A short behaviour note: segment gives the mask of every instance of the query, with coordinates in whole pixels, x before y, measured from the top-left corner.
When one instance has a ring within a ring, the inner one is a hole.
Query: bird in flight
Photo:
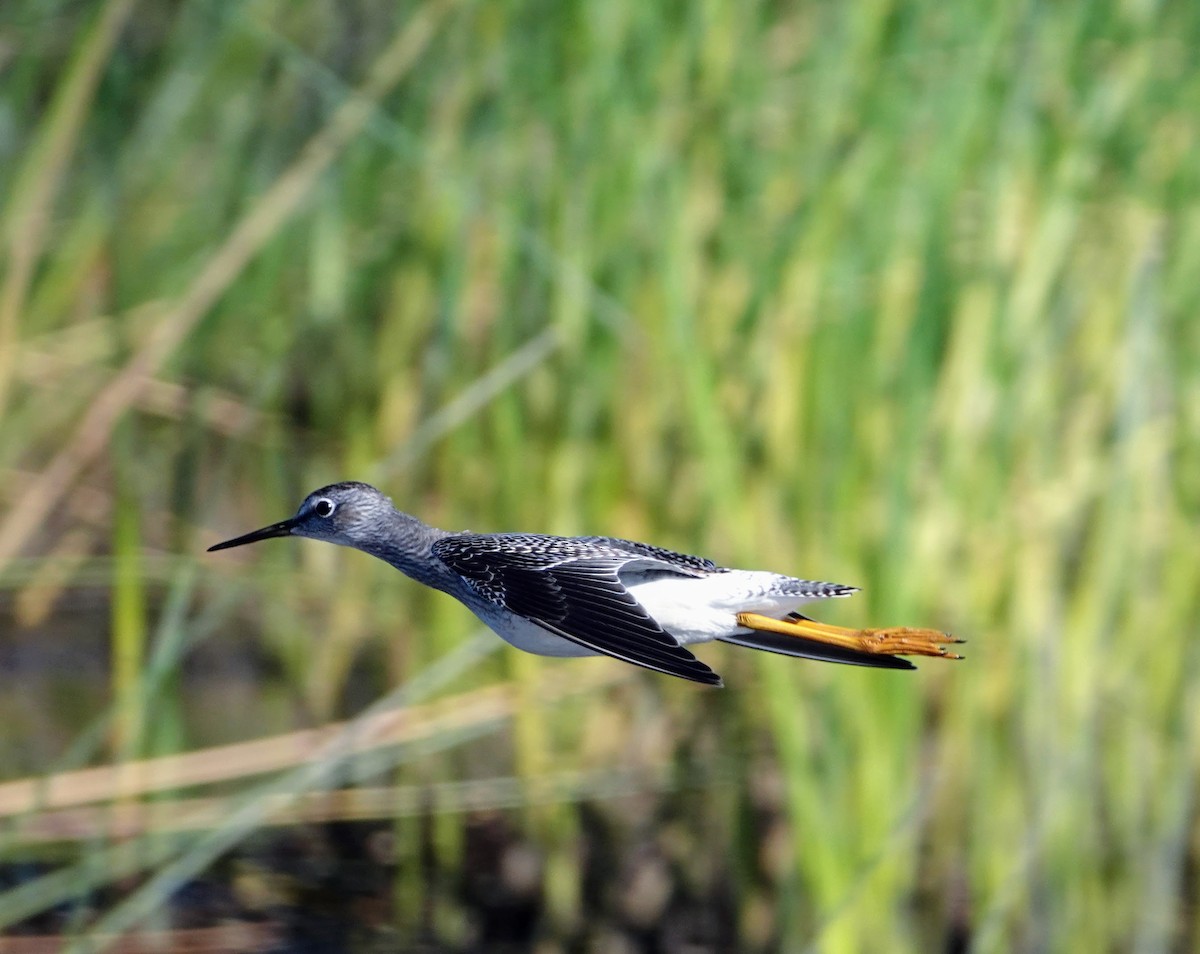
[[[817,622],[796,611],[807,602],[853,594],[855,587],[799,579],[770,572],[723,568],[712,561],[629,540],[595,536],[567,537],[522,533],[446,532],[397,510],[385,494],[366,483],[342,481],[310,493],[293,517],[210,547],[211,552],[278,537],[296,536],[331,542],[371,553],[417,581],[455,596],[510,645],[535,654],[560,657],[606,655],[659,672],[710,685],[722,686],[721,677],[693,654],[688,646],[714,640],[801,658],[888,669],[915,669],[905,654],[962,658],[945,647],[964,641],[934,630],[906,628],[852,629]]]

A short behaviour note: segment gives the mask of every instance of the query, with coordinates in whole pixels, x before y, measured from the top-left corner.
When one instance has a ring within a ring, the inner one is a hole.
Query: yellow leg
[[[739,625],[751,629],[796,636],[866,653],[889,655],[924,655],[958,659],[963,657],[944,648],[946,644],[957,644],[965,641],[935,630],[900,627],[858,630],[807,620],[779,620],[753,613],[739,613],[736,618]]]

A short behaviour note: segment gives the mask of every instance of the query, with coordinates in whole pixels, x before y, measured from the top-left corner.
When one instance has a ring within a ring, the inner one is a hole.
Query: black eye
[[[325,497],[317,501],[314,505],[314,512],[321,517],[328,517],[333,513],[335,506],[333,502]]]

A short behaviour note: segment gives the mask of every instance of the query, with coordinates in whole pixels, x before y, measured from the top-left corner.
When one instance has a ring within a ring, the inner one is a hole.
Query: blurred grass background
[[[1200,492],[1200,70],[1200,7],[1185,3],[694,2],[174,2],[10,0],[0,13],[0,577],[3,613],[0,772],[9,781],[124,761],[142,774],[118,774],[69,837],[48,813],[89,800],[42,785],[5,812],[0,919],[6,930],[73,934],[81,945],[132,927],[178,927],[180,884],[231,883],[242,910],[267,890],[258,844],[298,800],[335,787],[379,796],[368,816],[388,838],[384,913],[359,917],[359,941],[464,950],[488,933],[460,880],[481,864],[470,832],[500,826],[528,890],[538,950],[1189,951],[1200,947],[1200,715],[1196,634]],[[810,664],[716,646],[700,650],[730,687],[718,694],[602,661],[544,661],[487,641],[468,612],[359,554],[298,542],[207,558],[204,545],[285,516],[316,485],[368,479],[435,526],[618,535],[865,588],[824,615],[844,625],[933,625],[969,638],[968,660],[903,675]],[[148,780],[148,759],[352,718],[374,700],[423,706],[447,694],[464,717],[367,762],[335,746],[264,782],[233,769],[208,788]],[[211,815],[190,827],[169,823],[203,795]],[[146,801],[159,821],[116,824]]]

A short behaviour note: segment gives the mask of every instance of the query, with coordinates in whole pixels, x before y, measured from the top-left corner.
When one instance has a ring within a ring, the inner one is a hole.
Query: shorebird
[[[720,676],[690,652],[689,646],[714,640],[801,658],[888,669],[915,669],[904,654],[962,658],[945,647],[963,641],[935,630],[898,627],[856,630],[817,622],[796,612],[805,603],[853,594],[857,587],[799,579],[771,572],[724,568],[707,559],[628,540],[597,536],[565,537],[536,534],[452,532],[437,529],[400,510],[380,490],[361,482],[341,482],[310,493],[293,517],[209,547],[210,552],[279,537],[295,536],[331,542],[369,553],[418,581],[456,597],[508,643],[530,653],[560,657],[606,655],[652,670],[709,685],[722,686]]]

